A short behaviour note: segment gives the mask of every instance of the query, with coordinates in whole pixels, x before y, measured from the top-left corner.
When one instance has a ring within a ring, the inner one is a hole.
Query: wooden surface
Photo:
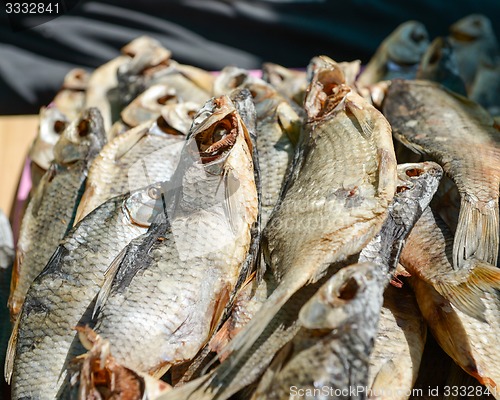
[[[38,123],[38,115],[29,115],[27,116],[0,116],[0,207],[8,216],[10,210],[25,159],[29,148],[36,134]]]

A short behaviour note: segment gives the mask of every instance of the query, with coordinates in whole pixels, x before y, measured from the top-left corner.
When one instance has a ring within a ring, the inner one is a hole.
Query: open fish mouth
[[[339,66],[335,63],[331,61],[331,67],[320,71],[314,74],[312,83],[306,97],[305,105],[310,121],[314,121],[326,117],[333,112],[351,90],[349,86],[345,84],[345,78],[343,73]],[[325,63],[327,60],[320,59],[318,63]]]
[[[238,121],[234,112],[224,117],[224,118],[211,126],[207,129],[199,133],[194,137],[200,154],[201,162],[204,164],[214,161],[228,154],[236,142],[238,134]]]

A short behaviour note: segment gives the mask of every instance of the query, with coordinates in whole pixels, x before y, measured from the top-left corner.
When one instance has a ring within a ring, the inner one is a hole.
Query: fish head
[[[407,232],[411,229],[422,213],[425,208],[429,205],[438,187],[443,174],[443,170],[440,165],[433,162],[424,162],[420,163],[413,163],[401,164],[397,166],[397,173],[398,177],[396,193],[392,204],[389,211],[391,216],[397,224],[406,228]]]
[[[124,68],[123,72],[128,71],[128,72],[139,73],[143,72],[147,68],[151,68],[162,64],[166,65],[170,62],[171,56],[171,51],[163,47],[159,41],[145,35],[133,40],[121,49],[122,54],[130,57],[132,61],[124,66],[120,66],[120,68]]]
[[[227,66],[221,70],[221,71],[214,81],[213,92],[215,96],[221,96],[229,93],[233,90],[242,85],[250,80],[249,70],[244,69],[233,66]]]
[[[304,72],[287,68],[277,64],[271,63],[264,63],[262,66],[262,79],[267,82],[269,82],[272,86],[277,87],[281,85],[285,82],[301,81],[305,82],[304,76]]]
[[[61,89],[68,89],[72,90],[83,91],[87,89],[88,83],[90,78],[90,74],[85,70],[81,68],[74,68],[68,72],[65,76],[63,84]]]
[[[399,26],[386,40],[384,44],[385,44],[387,51],[387,56],[389,61],[401,66],[406,66],[415,65],[419,63],[429,44],[429,36],[425,27],[422,23],[415,21],[407,21]]]
[[[417,76],[420,80],[421,78],[425,79],[438,80],[447,72],[458,76],[459,74],[457,62],[453,48],[448,39],[443,37],[437,37],[429,46],[422,58]]]
[[[123,121],[130,126],[133,127],[137,126],[142,123],[159,116],[162,108],[166,105],[181,103],[184,100],[179,98],[178,94],[176,89],[170,86],[162,84],[157,84],[150,87],[137,97],[127,106],[123,109],[120,115]]]
[[[228,96],[225,95],[208,101],[195,117],[186,144],[186,151],[190,153],[191,157],[198,165],[202,165],[213,174],[220,173],[225,169],[227,165],[232,163],[231,156],[232,151],[237,141],[242,139],[250,150],[252,149],[251,139],[248,132],[236,110],[234,105]]]
[[[489,18],[481,14],[471,14],[459,20],[450,26],[449,30],[452,38],[458,42],[471,42],[484,39],[487,39],[494,36],[491,22]]]
[[[311,76],[310,83],[307,89],[304,105],[309,121],[315,121],[321,119],[326,119],[342,106],[347,95],[351,90],[346,83],[343,70],[339,64],[325,56],[320,56],[312,59],[308,67],[308,76]]]
[[[29,157],[33,161],[43,169],[47,170],[54,159],[54,154],[53,150],[55,145],[69,122],[67,117],[54,105],[50,105],[47,107],[42,107],[40,111],[38,135],[30,150]]]
[[[130,194],[124,201],[124,214],[129,221],[135,225],[148,228],[158,215],[162,212],[166,214],[166,205],[167,185],[166,183],[158,182],[132,192]]]
[[[66,165],[81,160],[88,160],[96,156],[106,142],[106,138],[103,121],[100,111],[96,108],[90,108],[83,111],[81,115],[70,123],[63,132],[60,138],[54,147],[54,155],[55,159],[58,163]]]
[[[302,326],[308,329],[321,330],[326,330],[339,329],[346,325],[357,320],[362,312],[366,309],[368,303],[374,300],[374,297],[378,291],[379,286],[383,284],[383,275],[380,268],[377,264],[366,262],[352,265],[341,269],[327,281],[301,309],[299,313],[299,320]]]

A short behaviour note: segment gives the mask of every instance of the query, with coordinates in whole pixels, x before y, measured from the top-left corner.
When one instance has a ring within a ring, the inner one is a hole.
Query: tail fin
[[[458,223],[453,248],[454,269],[462,269],[467,259],[473,256],[490,264],[496,265],[498,256],[499,242],[499,214],[498,203],[496,200],[493,205],[488,204],[484,205],[465,196],[462,197]]]
[[[457,284],[439,283],[435,285],[436,290],[462,312],[483,322],[487,322],[484,313],[486,309],[482,299],[485,292],[500,292],[500,269],[473,257],[473,258],[467,261],[465,267],[469,272],[466,280]]]

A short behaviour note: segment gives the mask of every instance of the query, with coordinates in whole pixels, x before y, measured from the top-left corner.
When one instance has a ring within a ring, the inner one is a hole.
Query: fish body
[[[379,390],[388,388],[391,383],[402,385],[405,390],[409,390],[416,377],[425,339],[425,328],[421,316],[412,311],[411,304],[398,310],[396,305],[400,300],[391,299],[391,288],[385,289],[396,267],[402,245],[417,219],[428,205],[437,189],[443,170],[434,162],[398,165],[398,186],[386,219],[380,231],[359,254],[359,261],[376,268],[373,275],[369,274],[373,281],[369,290],[370,308],[367,313],[354,318],[363,320],[362,330],[349,331],[351,344],[345,342],[335,333],[327,340],[332,349],[315,333],[308,332],[306,328],[323,329],[328,327],[317,325],[319,321],[330,320],[328,307],[332,307],[331,312],[338,312],[341,320],[344,311],[335,310],[335,306],[342,309],[343,303],[335,304],[325,292],[332,292],[338,280],[343,281],[350,274],[349,269],[361,268],[361,264],[341,269],[329,279],[300,311],[298,324],[300,328],[293,340],[294,355],[282,355],[290,350],[285,347],[275,359],[261,381],[255,398],[265,398],[264,393],[274,393],[270,398],[284,398],[291,385],[305,389],[309,388],[330,387],[334,390],[351,386],[360,386]],[[389,381],[394,377],[391,364],[396,360],[406,368],[413,367],[402,372],[400,381]],[[283,357],[292,358],[277,374],[273,365]],[[322,368],[305,368],[305,363],[326,363]],[[403,339],[396,343],[387,343],[387,335]],[[363,352],[350,351],[357,347],[351,343],[357,343]],[[391,316],[391,308],[399,314],[397,319]],[[320,398],[329,395],[324,393],[310,398]],[[345,368],[344,374],[335,370]],[[384,289],[386,302],[383,308]],[[394,350],[399,345],[402,352]],[[359,399],[366,394],[360,392]],[[406,321],[400,326],[396,323]],[[376,347],[372,349],[374,340]]]
[[[500,284],[500,274],[499,269],[474,258],[467,260],[463,268],[459,270],[455,269],[452,262],[451,247],[453,236],[444,223],[428,208],[417,223],[409,237],[401,255],[401,263],[412,276],[411,281],[420,309],[438,343],[457,364],[481,383],[487,386],[497,399],[500,379],[500,359],[492,349],[499,346],[497,333],[500,328],[498,291]]]
[[[144,241],[140,243],[138,239],[130,244],[97,318],[96,331],[110,341],[114,356],[118,362],[130,368],[160,376],[170,366],[191,360],[208,340],[219,321],[239,278],[241,268],[247,256],[251,240],[251,228],[257,218],[257,195],[253,173],[252,158],[245,129],[229,98],[225,96],[208,102],[195,121],[182,156],[183,161],[170,184],[175,186],[166,194],[168,221],[144,236]],[[144,309],[151,310],[145,315]]]
[[[396,193],[388,209],[388,214],[380,230],[361,252],[359,258],[359,262],[375,262],[380,266],[386,275],[392,276],[396,270],[400,252],[408,235],[425,208],[429,205],[438,188],[443,172],[442,168],[434,162],[398,164],[397,168],[397,186]]]
[[[157,120],[144,123],[111,140],[102,150],[93,163],[90,169],[86,186],[75,220],[75,225],[98,206],[113,197],[154,183],[168,180],[176,169],[185,140],[185,136],[170,128],[162,117]]]
[[[345,86],[342,72],[338,65],[325,57],[323,67],[316,70],[307,100],[309,119],[304,146],[300,148],[283,198],[264,230],[264,252],[267,266],[277,284],[275,289],[250,321],[228,344],[219,356],[227,359],[213,372],[172,392],[172,398],[186,398],[194,393],[201,399],[218,398],[225,399],[256,380],[269,364],[276,352],[292,339],[300,327],[297,323],[297,311],[340,266],[363,248],[379,231],[396,188],[396,167],[388,125],[378,112]],[[356,200],[354,204],[349,204],[351,189]],[[359,152],[350,155],[348,148],[358,148]],[[340,229],[347,235],[341,239],[336,229]],[[349,158],[349,162],[343,162],[343,157]]]
[[[450,32],[449,39],[455,51],[457,61],[460,74],[466,86],[469,90],[476,75],[478,67],[483,63],[491,65],[498,63],[499,55],[499,50],[497,41],[490,19],[486,16],[479,14],[471,14],[459,20],[449,27]]]
[[[41,274],[37,276],[29,290],[17,325],[10,340],[6,371],[6,378],[11,380],[13,399],[55,399],[66,385],[68,363],[75,357],[86,351],[78,342],[74,328],[79,325],[91,324],[95,299],[105,279],[105,273],[111,263],[128,243],[145,232],[156,212],[162,210],[161,200],[157,195],[160,191],[160,184],[113,198],[103,204],[72,229],[62,240]]]
[[[286,172],[293,157],[294,151],[299,139],[301,123],[301,118],[289,104],[287,100],[281,96],[269,85],[256,82],[242,85],[252,92],[257,114],[256,130],[257,136],[257,150],[259,154],[259,164],[261,172],[262,196],[262,226],[265,227],[280,195]]]
[[[371,389],[372,394],[369,398],[388,399],[407,399],[410,392],[417,378],[427,336],[427,327],[418,307],[413,293],[406,287],[399,288],[389,285],[384,292],[384,302],[382,306],[375,343],[370,358],[369,374],[367,386]]]
[[[444,89],[437,83],[426,81],[394,81],[391,85],[384,102],[384,113],[392,125],[394,136],[409,148],[421,154],[427,154],[441,165],[446,173],[456,184],[461,197],[461,204],[458,224],[453,245],[454,266],[459,269],[469,257],[473,256],[496,265],[499,243],[499,216],[498,203],[500,179],[500,137],[494,126],[494,122],[487,112],[475,103]],[[462,151],[465,147],[475,151]]]
[[[438,37],[431,43],[422,58],[416,76],[417,79],[425,79],[441,83],[445,87],[450,90],[463,96],[467,96],[465,85],[459,73],[458,66],[453,47],[447,38]]]
[[[345,86],[342,72],[336,63],[324,57],[324,67],[316,69],[305,103],[309,118],[305,130],[306,138],[286,187],[284,197],[275,211],[264,232],[266,262],[278,281],[278,286],[266,303],[253,319],[230,344],[230,348],[244,351],[249,348],[280,308],[300,287],[316,281],[327,272],[328,266],[360,251],[381,227],[389,204],[394,194],[396,181],[396,166],[393,148],[390,139],[390,127],[380,113]],[[357,148],[356,152],[349,152],[353,148]]]
[[[427,31],[424,25],[416,21],[408,21],[397,27],[381,44],[372,58],[366,66],[364,70],[357,80],[359,86],[365,87],[383,80],[398,78],[403,78],[410,79],[415,77],[418,65],[429,44],[428,35]]]
[[[370,263],[362,263],[343,268],[329,279],[307,303],[300,309],[299,318],[302,327],[292,342],[291,346],[287,346],[279,353],[262,379],[252,399],[287,399],[297,397],[309,399],[324,399],[331,397],[342,399],[365,399],[367,394],[357,388],[366,387],[368,375],[368,359],[377,330],[380,308],[382,301],[379,288],[385,277],[376,264]]]
[[[77,207],[80,200],[90,164],[105,143],[105,136],[102,119],[98,110],[90,109],[85,111],[67,127],[54,147],[54,162],[45,174],[32,197],[23,218],[16,253],[16,260],[13,272],[9,302],[12,318],[15,319],[19,313],[28,289],[35,278],[44,268],[60,241],[72,224]]]

